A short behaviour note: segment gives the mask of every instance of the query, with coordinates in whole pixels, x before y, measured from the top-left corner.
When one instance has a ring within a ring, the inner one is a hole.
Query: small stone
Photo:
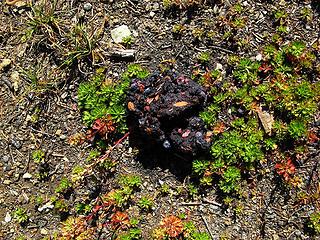
[[[17,149],[20,149],[22,145],[20,142],[20,141],[13,139],[12,138],[11,142],[13,146]]]
[[[250,4],[246,1],[245,1],[241,4],[245,7],[249,5]]]
[[[45,235],[49,234],[48,233],[48,231],[46,229],[42,228],[40,230],[40,234]]]
[[[12,61],[9,59],[3,59],[0,64],[0,72],[2,70],[10,65]]]
[[[155,12],[151,11],[149,15],[151,16],[149,17],[154,17],[155,16]]]
[[[122,43],[124,38],[131,37],[132,34],[127,25],[122,25],[112,30],[111,31],[111,36],[114,42],[117,43]]]
[[[62,134],[61,136],[60,134],[60,139],[63,140],[64,140],[68,137],[66,135]]]
[[[50,202],[48,202],[42,206],[38,208],[38,211],[42,212],[43,211],[48,209],[49,210],[54,208],[54,205]]]
[[[3,181],[3,184],[8,185],[12,184],[11,183],[11,181],[6,179],[6,180]]]
[[[86,11],[90,11],[92,8],[92,4],[90,3],[85,3],[83,6],[84,10]]]
[[[7,224],[9,222],[13,219],[12,218],[9,212],[7,212],[4,220]]]
[[[66,93],[65,91],[61,96],[62,99],[65,99],[68,95],[67,91]]]
[[[55,134],[59,136],[61,135],[62,131],[61,129],[58,129]]]
[[[24,179],[31,179],[32,177],[32,175],[31,174],[27,172],[28,173],[26,173],[21,177]]]
[[[257,54],[256,59],[257,61],[261,61],[262,59],[262,54],[258,53],[260,54]]]
[[[216,63],[215,69],[218,70],[222,70],[223,68],[222,64],[218,63]]]
[[[160,8],[159,2],[158,4],[157,2],[153,4],[153,11],[158,11]]]
[[[17,92],[19,88],[19,84],[21,80],[20,79],[19,73],[16,71],[12,72],[12,73],[10,77],[10,81],[11,80],[14,91]]]
[[[10,157],[6,155],[2,157],[2,161],[6,163],[9,161]]]

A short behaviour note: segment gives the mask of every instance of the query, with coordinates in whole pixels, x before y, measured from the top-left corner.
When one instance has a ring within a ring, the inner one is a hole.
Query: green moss
[[[315,212],[310,215],[309,223],[308,226],[314,230],[317,234],[320,234],[320,212],[318,211],[319,212]]]
[[[26,210],[22,208],[18,207],[13,213],[13,215],[17,222],[21,224],[24,224],[29,221],[29,217]]]
[[[69,178],[63,177],[60,181],[59,185],[56,187],[55,192],[58,193],[64,194],[69,190],[71,189],[72,185],[72,183],[67,179]]]
[[[126,109],[125,102],[126,92],[130,84],[130,80],[133,78],[140,78],[142,79],[148,76],[149,72],[141,67],[141,65],[133,64],[129,65],[127,71],[123,73],[121,81],[116,82],[106,83],[104,80],[105,77],[103,73],[97,73],[89,82],[81,83],[78,90],[78,104],[83,113],[83,120],[89,127],[97,119],[106,117],[110,115],[113,121],[116,126],[118,132],[122,133],[126,131],[127,129],[125,117],[126,117]]]
[[[39,164],[40,163],[44,161],[45,154],[43,150],[39,149],[32,152],[32,158],[34,162]]]

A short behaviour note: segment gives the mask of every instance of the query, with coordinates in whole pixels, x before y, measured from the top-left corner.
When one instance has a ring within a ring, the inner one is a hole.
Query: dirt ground
[[[287,31],[281,35],[283,43],[302,39],[309,47],[320,42],[320,1],[236,1],[232,0],[206,1],[199,5],[178,7],[174,10],[165,8],[164,1],[152,0],[125,0],[69,1],[57,0],[54,13],[50,12],[55,1],[1,1],[0,3],[0,64],[6,58],[9,62],[0,69],[0,239],[52,239],[59,234],[63,222],[69,216],[76,216],[75,204],[85,201],[92,205],[99,196],[119,187],[117,180],[121,174],[132,174],[140,176],[142,180],[141,190],[132,197],[150,196],[153,200],[152,210],[141,213],[136,205],[132,204],[127,210],[133,215],[141,217],[139,227],[142,231],[142,239],[152,239],[152,232],[166,215],[186,213],[200,231],[205,232],[213,239],[320,239],[318,235],[309,229],[308,220],[312,212],[319,210],[320,174],[319,142],[308,144],[308,150],[299,160],[298,174],[302,180],[301,187],[284,186],[274,172],[274,164],[268,161],[264,162],[243,186],[241,198],[236,198],[228,205],[215,187],[204,188],[192,196],[188,189],[191,179],[191,163],[172,155],[155,156],[152,151],[142,153],[128,144],[130,139],[126,138],[112,150],[111,156],[116,163],[111,174],[93,173],[73,186],[73,193],[65,199],[68,209],[67,214],[58,213],[52,204],[59,183],[63,177],[71,177],[75,166],[85,166],[89,152],[95,148],[89,141],[79,145],[71,145],[69,139],[75,134],[87,131],[77,104],[78,85],[92,77],[97,68],[105,68],[107,78],[118,79],[130,63],[137,63],[155,72],[162,65],[173,65],[176,72],[190,77],[198,61],[197,56],[202,52],[210,52],[211,58],[208,65],[221,68],[226,79],[232,78],[228,60],[232,56],[244,56],[255,59],[277,31],[273,12],[280,9],[287,13],[285,20]],[[135,37],[128,48],[136,51],[134,58],[113,57],[113,50],[125,47],[112,41],[110,31],[121,24],[127,25]],[[29,219],[25,224],[20,224],[14,214],[17,208],[25,209]],[[44,150],[45,163],[36,163],[31,154],[38,149]],[[308,195],[317,193],[318,198],[299,203],[298,198],[302,191]],[[319,110],[314,117],[314,131],[319,132]],[[96,239],[113,239],[107,229]],[[163,185],[169,185],[168,194],[160,194]],[[86,43],[86,36],[92,39],[91,44]],[[319,82],[319,74],[313,80]],[[82,31],[76,28],[81,23]],[[303,10],[309,13],[304,15]],[[319,65],[319,53],[317,59]]]

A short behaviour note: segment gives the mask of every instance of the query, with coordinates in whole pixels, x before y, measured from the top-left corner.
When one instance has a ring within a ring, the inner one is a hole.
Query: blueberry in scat
[[[137,83],[132,83],[130,87],[132,91],[137,91],[139,88]]]
[[[148,87],[148,89],[147,87],[144,91],[144,94],[149,95],[152,91],[152,89]]]
[[[163,143],[163,147],[166,149],[170,149],[171,147],[171,145],[169,141],[167,140],[166,139]]]
[[[196,132],[195,136],[198,138],[202,138],[203,136],[204,135],[200,132]]]
[[[145,123],[145,119],[144,118],[140,118],[138,121],[140,125],[144,125]]]

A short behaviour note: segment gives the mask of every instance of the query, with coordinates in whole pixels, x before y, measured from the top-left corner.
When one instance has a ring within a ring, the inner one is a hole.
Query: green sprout
[[[63,177],[60,182],[58,186],[55,190],[56,193],[59,193],[64,194],[70,190],[72,186],[71,182],[67,179],[69,178]]]
[[[146,211],[150,211],[152,208],[154,204],[152,199],[148,197],[144,196],[142,197],[141,197],[137,204],[138,204],[138,205],[142,210]]]
[[[34,162],[38,164],[44,161],[45,153],[43,150],[39,149],[32,152],[32,158]]]
[[[27,222],[28,222],[29,218],[25,209],[19,207],[13,212],[14,218],[19,222],[17,223],[24,224]]]

